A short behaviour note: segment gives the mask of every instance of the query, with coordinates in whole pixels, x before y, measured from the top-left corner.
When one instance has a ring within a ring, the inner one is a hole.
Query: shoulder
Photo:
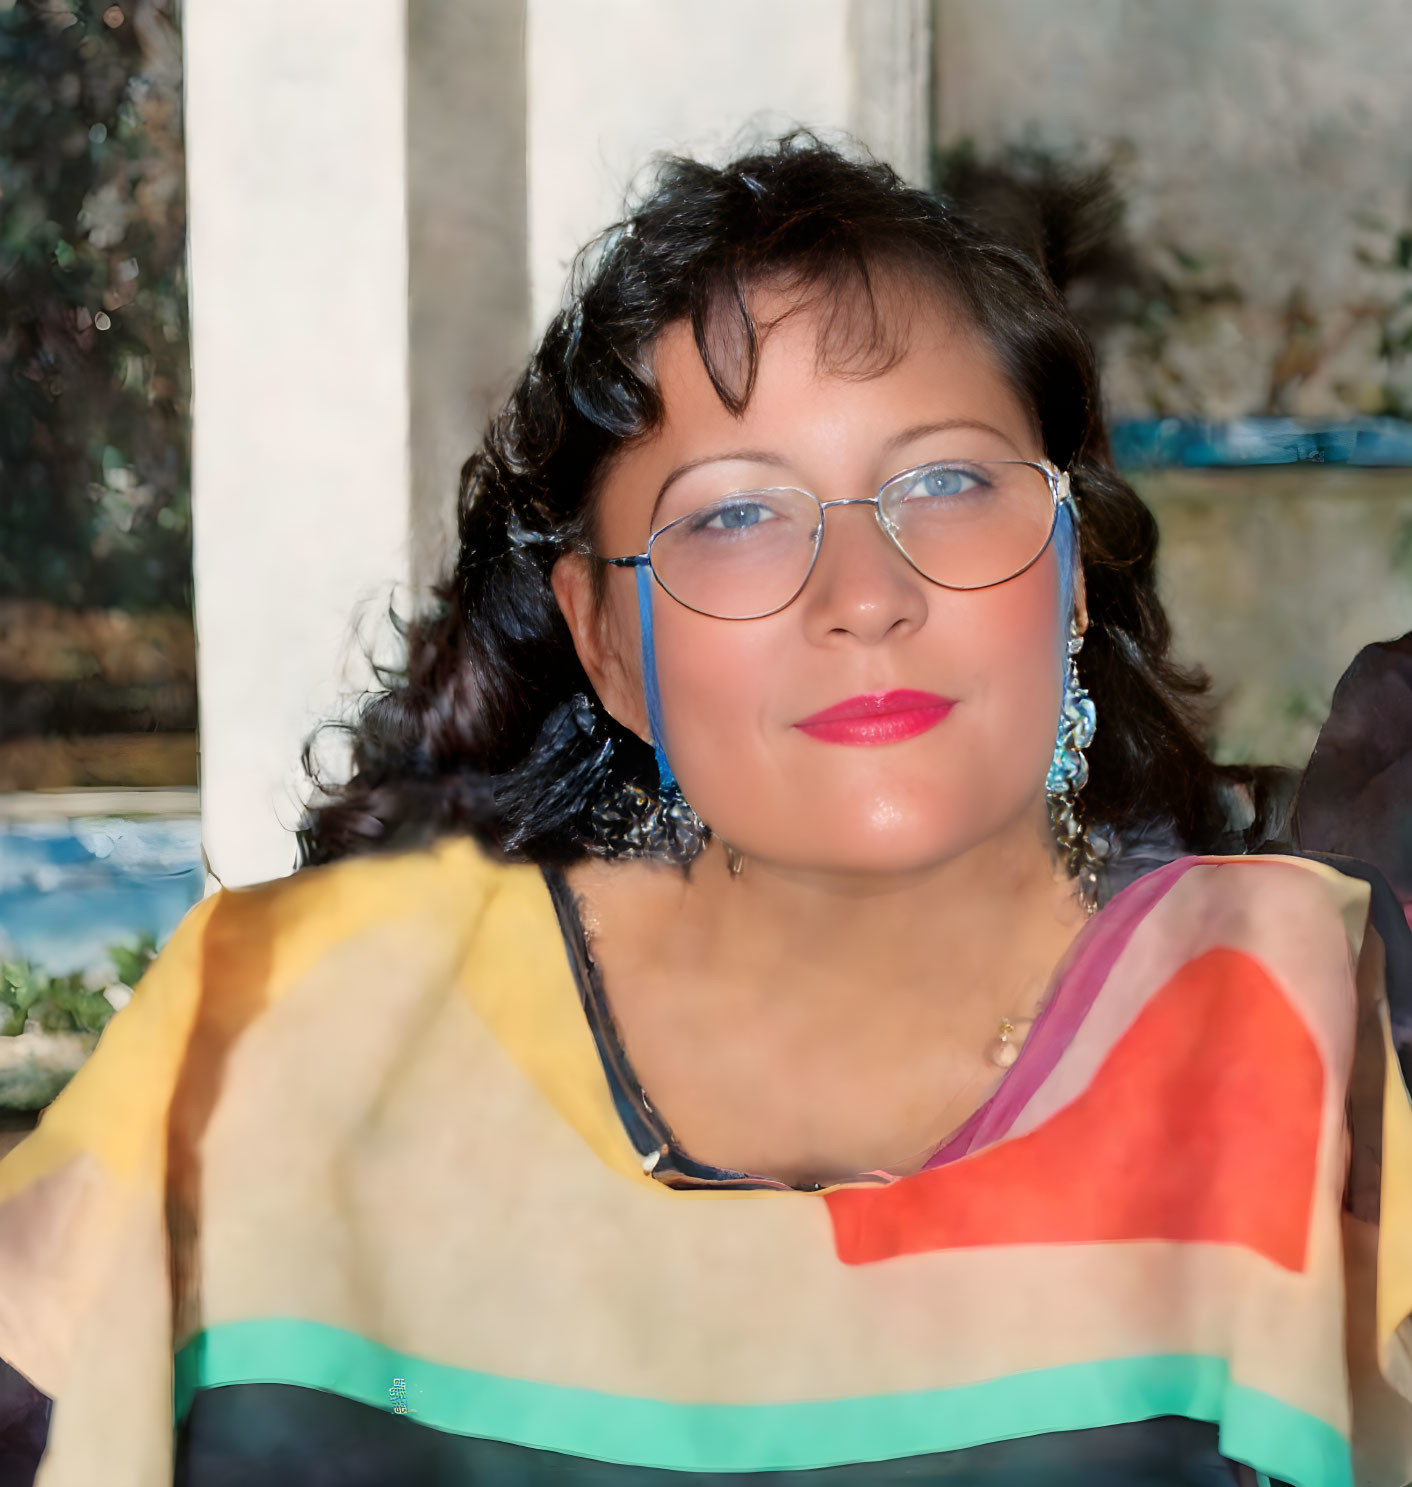
[[[1320,985],[1338,1001],[1346,988],[1369,932],[1369,883],[1322,862],[1291,855],[1257,854],[1241,856],[1191,856],[1180,858],[1138,880],[1112,901],[1109,938],[1137,935],[1142,944],[1156,947],[1164,964],[1182,963],[1213,954],[1256,962],[1288,987]]]
[[[73,1106],[102,1084],[102,1099],[118,1098],[118,1085],[169,1091],[184,1065],[207,1067],[243,1042],[281,1003],[345,1017],[396,1017],[398,1007],[420,996],[436,996],[455,984],[465,964],[516,904],[546,901],[539,870],[495,861],[469,839],[457,836],[416,851],[345,859],[254,886],[219,889],[190,910],[139,983],[129,1004],[111,1020],[94,1054],[59,1101]],[[513,945],[513,931],[497,938]]]
[[[304,1048],[330,1026],[396,1026],[411,1007],[446,996],[492,938],[509,955],[523,926],[542,922],[548,900],[538,868],[496,862],[468,838],[449,838],[417,851],[347,859],[258,885],[221,889],[192,907],[139,983],[128,1005],[111,1019],[93,1054],[47,1112],[41,1128],[54,1157],[78,1148],[128,1151],[143,1133],[156,1128],[180,1087],[220,1087],[228,1060],[239,1047],[284,1040]]]
[[[1369,933],[1369,883],[1324,863],[1292,855],[1259,855],[1183,857],[1152,875],[1146,944],[1157,947],[1164,964],[1201,968],[1233,977],[1232,985],[1274,984],[1312,1026],[1323,1027],[1331,1047],[1344,1045],[1356,999],[1355,969]]]
[[[1328,923],[1361,924],[1366,918],[1370,884],[1363,878],[1309,857],[1281,854],[1258,854],[1233,856],[1193,856],[1180,859],[1168,868],[1181,883],[1184,897],[1201,899],[1207,906],[1230,905],[1257,916],[1307,918]]]
[[[491,914],[498,916],[513,901],[544,897],[543,879],[537,868],[495,860],[468,837],[456,836],[416,850],[356,857],[300,870],[289,877],[247,887],[223,888],[192,911],[163,955],[175,953],[182,940],[199,941],[201,959],[207,969],[239,967],[247,977],[256,976],[278,988],[329,955],[344,958],[361,945],[422,947],[432,942],[463,947],[472,942]]]

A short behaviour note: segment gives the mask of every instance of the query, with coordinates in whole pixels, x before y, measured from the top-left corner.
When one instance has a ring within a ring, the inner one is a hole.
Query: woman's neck
[[[973,851],[923,872],[883,877],[812,873],[752,860],[733,878],[722,846],[714,843],[686,875],[657,863],[586,864],[570,872],[609,1002],[636,1073],[690,1156],[717,1166],[793,1180],[825,1180],[873,1169],[909,1170],[976,1107],[1001,1072],[987,1057],[1001,1017],[1033,1017],[1056,965],[1087,918],[1070,884],[1059,875],[1037,822],[1029,821]]]
[[[1046,824],[1032,812],[961,855],[911,871],[890,874],[819,871],[749,858],[737,878],[730,873],[724,846],[713,842],[685,879],[663,884],[663,900],[675,900],[658,921],[657,950],[667,960],[687,950],[694,964],[713,966],[737,982],[758,983],[772,999],[793,994],[817,999],[822,987],[855,988],[870,1000],[922,986],[934,997],[940,980],[986,981],[1003,997],[1006,983],[1043,981],[1087,917],[1071,883],[1056,866]]]

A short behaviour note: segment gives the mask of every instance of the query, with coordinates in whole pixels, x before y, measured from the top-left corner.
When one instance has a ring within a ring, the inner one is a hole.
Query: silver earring
[[[1052,829],[1070,876],[1077,880],[1080,894],[1090,914],[1096,910],[1098,897],[1098,863],[1078,798],[1090,775],[1084,751],[1092,742],[1096,726],[1096,708],[1079,677],[1076,660],[1084,639],[1072,617],[1066,652],[1062,708],[1054,752],[1045,783]]]
[[[691,862],[705,846],[710,833],[675,784],[653,792],[636,783],[625,781],[606,799],[598,803],[592,810],[593,838],[591,850],[606,857],[659,857],[683,864]]]

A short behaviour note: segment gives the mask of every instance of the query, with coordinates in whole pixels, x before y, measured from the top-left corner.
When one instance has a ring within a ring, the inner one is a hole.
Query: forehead
[[[639,444],[663,453],[685,441],[761,434],[787,440],[792,428],[850,412],[856,435],[865,439],[870,429],[882,440],[896,431],[887,425],[908,410],[938,418],[980,417],[1032,445],[1038,437],[1033,415],[1002,370],[998,357],[973,324],[937,290],[896,279],[873,283],[870,294],[855,288],[837,294],[764,285],[748,296],[749,327],[735,305],[727,305],[706,319],[704,354],[688,321],[671,324],[651,347],[649,361],[662,402],[663,422]],[[751,368],[749,328],[755,331],[755,358]]]

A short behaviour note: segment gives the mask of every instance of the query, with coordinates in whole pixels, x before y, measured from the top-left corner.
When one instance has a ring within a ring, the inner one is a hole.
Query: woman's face
[[[691,611],[653,584],[653,615],[665,750],[687,800],[717,835],[747,856],[784,867],[849,873],[922,871],[1044,812],[1044,784],[1060,707],[1059,579],[1053,545],[1026,572],[986,590],[948,591],[917,573],[879,528],[872,506],[828,509],[816,565],[795,601],[765,618],[726,621]],[[671,515],[733,490],[798,486],[824,500],[871,497],[890,476],[932,459],[1037,460],[1044,456],[1033,422],[982,342],[954,316],[913,303],[905,354],[875,376],[837,375],[818,356],[818,320],[808,309],[786,316],[765,336],[751,402],[739,418],[724,407],[708,379],[688,326],[673,326],[659,339],[652,360],[666,415],[659,430],[619,454],[604,475],[596,515],[596,550],[607,557],[638,553]],[[596,606],[585,560],[565,559],[555,571],[555,587],[588,674],[608,711],[645,739],[650,737],[643,691],[635,574],[610,568],[604,603]],[[799,726],[842,702],[902,691],[928,693],[951,703],[872,735],[858,727]],[[785,307],[762,294],[754,307],[761,324]]]

